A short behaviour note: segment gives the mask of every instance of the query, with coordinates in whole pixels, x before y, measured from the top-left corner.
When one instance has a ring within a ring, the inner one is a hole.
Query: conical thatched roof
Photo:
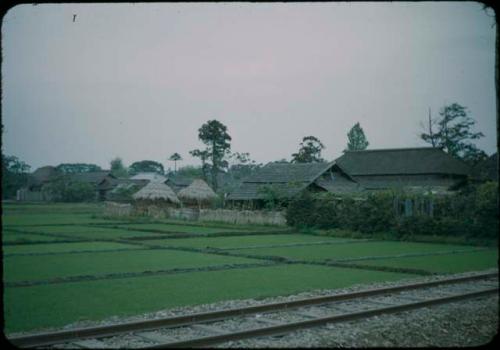
[[[164,200],[169,201],[173,203],[180,203],[180,202],[176,195],[173,191],[168,185],[161,183],[153,182],[149,182],[148,184],[132,196],[136,200]]]
[[[192,200],[203,201],[215,199],[217,196],[215,192],[210,188],[206,182],[200,179],[196,179],[187,187],[179,191],[178,194],[179,198],[188,200]]]

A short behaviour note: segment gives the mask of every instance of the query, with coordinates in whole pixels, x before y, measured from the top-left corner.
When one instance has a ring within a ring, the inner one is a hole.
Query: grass
[[[40,241],[45,241],[54,242],[68,240],[67,238],[50,237],[42,235],[30,234],[21,233],[8,231],[2,231],[2,242],[9,243],[26,243]]]
[[[229,237],[207,237],[180,239],[147,240],[149,244],[168,246],[202,248],[212,247],[222,249],[269,245],[284,244],[322,242],[329,241],[333,242],[338,241],[344,241],[343,239],[339,239],[328,237],[318,237],[299,234],[283,234],[279,235],[245,236]]]
[[[126,244],[109,242],[87,242],[81,243],[65,243],[51,244],[29,245],[7,246],[3,248],[4,254],[29,254],[36,253],[34,254],[53,253],[75,252],[82,251],[96,251],[118,249],[137,249],[141,247]]]
[[[55,254],[23,256],[4,256],[4,283],[27,280],[36,281],[74,276],[134,273],[181,268],[200,268],[230,264],[263,263],[265,260],[163,249],[141,249],[141,242],[130,240],[130,244],[114,242],[91,242],[96,239],[110,240],[137,237],[159,237],[142,243],[189,248],[215,247],[221,249],[240,248],[229,251],[232,254],[273,255],[309,261],[437,252],[471,249],[475,247],[455,244],[414,243],[399,241],[381,241],[266,248],[262,246],[329,241],[336,242],[354,238],[375,238],[347,232],[338,232],[337,238],[330,233],[311,231],[307,234],[295,233],[285,227],[189,222],[174,220],[150,220],[143,217],[137,218],[110,220],[101,217],[101,206],[89,204],[4,204],[2,241],[8,243],[25,240],[26,245],[4,245],[4,254]],[[416,275],[359,269],[300,264],[289,264],[255,268],[251,267],[212,271],[183,272],[178,274],[135,277],[18,287],[4,286],[4,319],[7,332],[57,327],[80,320],[97,320],[113,316],[131,315],[168,308],[242,298],[258,298],[296,293],[321,288],[341,288],[356,284],[403,279]],[[371,259],[352,262],[356,264],[405,268],[444,273],[478,270],[496,266],[497,251],[486,251],[412,258]],[[243,232],[243,236],[169,238],[171,232],[210,234],[221,232]],[[72,239],[85,239],[87,242],[63,243],[57,241]],[[47,237],[34,232],[62,235],[70,238]],[[28,244],[31,240],[49,242],[42,244]],[[26,234],[13,232],[17,229],[31,232]],[[390,234],[374,236],[380,238],[391,238]],[[166,233],[153,233],[146,230],[158,230]],[[253,232],[266,233],[256,237]],[[270,234],[279,231],[279,235]]]
[[[85,226],[70,225],[68,226],[39,226],[19,227],[18,229],[28,232],[35,232],[61,234],[70,237],[89,239],[113,239],[143,236],[157,236],[160,238],[166,235],[159,233],[154,233],[139,231],[131,231],[123,229],[109,228]]]
[[[423,258],[418,258],[412,257],[375,260],[366,260],[359,262],[360,264],[374,266],[381,266],[405,268],[420,269],[437,273],[459,273],[463,272],[481,270],[498,267],[498,252],[492,249],[487,251],[464,253],[449,255],[430,256]]]
[[[457,245],[470,245],[494,247],[498,246],[498,239],[472,237],[464,235],[455,236],[439,235],[405,235],[401,236],[394,232],[385,232],[365,233],[343,229],[331,229],[327,230],[311,229],[306,229],[302,232],[305,233],[321,236],[327,236],[341,238],[368,238],[380,240],[403,241],[429,243],[454,244]]]
[[[16,214],[8,215],[2,214],[2,226],[15,226],[57,224],[85,224],[108,223],[113,221],[101,219],[95,219],[89,214],[67,214],[63,213],[53,214],[38,213],[30,214]]]
[[[74,203],[70,204],[66,203],[29,203],[31,204],[23,203],[11,203],[7,205],[3,205],[4,212],[9,214],[14,213],[25,213],[30,215],[40,213],[60,213],[62,212],[72,214],[82,213],[89,214],[94,214],[100,212],[100,206],[93,203]]]
[[[224,232],[243,232],[245,231],[237,228],[222,228],[199,226],[190,226],[167,224],[138,224],[140,225],[132,224],[127,225],[120,225],[117,227],[126,228],[130,228],[138,230],[144,229],[145,230],[155,230],[168,233],[174,233],[178,232],[183,233],[206,234]]]
[[[358,283],[368,283],[382,280],[387,281],[404,279],[412,276],[403,274],[323,267],[319,266],[286,265],[282,266],[237,270],[230,270],[172,275],[156,277],[145,277],[120,280],[82,282],[57,285],[49,285],[21,288],[7,288],[4,293],[5,332],[12,332],[50,327],[58,327],[80,320],[96,320],[112,316],[124,316],[181,306],[208,303],[231,299],[254,298],[291,294],[308,290],[323,288],[342,288]]]
[[[240,251],[246,254],[264,256],[277,256],[310,261],[319,261],[328,259],[332,260],[376,256],[381,256],[416,253],[425,253],[446,251],[476,249],[473,247],[420,243],[404,242],[392,242],[374,241],[376,242],[356,243],[348,243],[340,245],[327,245],[321,246],[265,248],[253,249],[247,249]]]
[[[39,280],[62,277],[85,275],[100,275],[114,273],[151,271],[178,268],[188,268],[229,264],[258,263],[262,261],[244,258],[221,256],[201,253],[166,250],[146,250],[142,251],[134,251],[108,252],[104,254],[88,253],[77,253],[69,255],[49,255],[41,257],[33,256],[17,256],[4,259],[4,281],[9,282],[29,280]]]

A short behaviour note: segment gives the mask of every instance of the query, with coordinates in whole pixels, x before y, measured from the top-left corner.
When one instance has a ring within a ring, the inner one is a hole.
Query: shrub
[[[75,182],[69,181],[67,177],[61,177],[56,180],[52,182],[44,187],[44,191],[48,192],[52,197],[54,201],[70,202],[74,202],[93,201],[96,199],[96,191],[94,187],[90,184],[82,182]]]
[[[498,220],[498,185],[495,181],[478,185],[469,186],[457,194],[435,197],[421,194],[386,191],[371,193],[362,198],[356,198],[349,196],[335,196],[329,193],[313,194],[306,192],[289,204],[286,215],[288,225],[296,227],[314,227],[324,229],[347,229],[370,234],[378,232],[384,232],[401,237],[444,235],[454,237],[482,238],[486,239],[497,238],[499,225]],[[395,206],[395,199],[411,199],[418,204],[414,211],[412,216],[402,216]],[[434,201],[433,217],[423,210],[424,204],[430,200]]]
[[[295,227],[303,227],[307,226],[311,227],[315,226],[314,213],[314,201],[310,193],[305,190],[301,195],[301,196],[291,202],[286,210],[285,217],[288,225]]]

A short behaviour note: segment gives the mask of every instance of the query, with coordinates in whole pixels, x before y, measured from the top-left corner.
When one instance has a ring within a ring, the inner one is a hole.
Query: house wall
[[[32,191],[26,188],[23,188],[16,191],[16,200],[19,201],[50,201],[53,199],[49,192],[43,191]]]

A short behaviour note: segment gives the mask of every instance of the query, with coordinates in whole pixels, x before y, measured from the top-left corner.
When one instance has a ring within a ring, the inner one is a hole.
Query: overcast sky
[[[17,156],[35,169],[40,166],[71,162],[95,163],[107,169],[111,159],[119,155],[128,167],[134,161],[149,159],[174,168],[168,157],[176,151],[185,159],[180,165],[199,165],[199,161],[189,155],[188,151],[203,146],[197,137],[199,127],[208,120],[217,119],[226,125],[232,138],[232,151],[249,152],[252,159],[262,163],[290,157],[298,148],[303,136],[314,135],[324,143],[323,157],[330,161],[340,156],[347,143],[347,131],[359,121],[370,143],[368,149],[425,146],[418,136],[421,122],[426,122],[429,106],[436,117],[441,106],[455,102],[468,107],[477,124],[476,130],[486,135],[476,144],[490,154],[496,150],[496,129],[494,73],[495,20],[487,15],[480,4],[471,2],[443,3],[333,3],[260,3],[70,4],[17,5],[6,14],[2,23],[2,116],[5,132],[2,136],[4,154]]]

